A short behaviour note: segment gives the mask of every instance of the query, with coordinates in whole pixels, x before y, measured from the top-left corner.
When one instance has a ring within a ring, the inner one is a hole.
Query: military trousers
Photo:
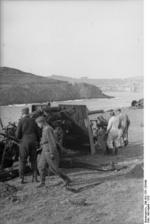
[[[25,169],[28,157],[29,157],[30,163],[31,163],[31,167],[33,174],[33,178],[37,178],[37,161],[36,144],[36,138],[35,138],[31,136],[25,136],[22,140],[20,144],[19,151],[19,158],[20,156],[19,165],[19,173],[21,178],[23,178],[24,177]]]
[[[115,148],[113,147],[118,148],[121,146],[121,142],[122,130],[120,129],[111,129],[109,133],[108,132],[107,142],[107,146],[109,149],[113,149]]]
[[[56,153],[52,159],[52,154],[48,151],[43,149],[40,156],[38,167],[41,179],[41,183],[45,183],[46,172],[46,168],[48,167],[50,171],[54,174],[58,176],[62,179],[63,179],[64,182],[68,181],[69,178],[63,173],[59,167],[59,154]]]

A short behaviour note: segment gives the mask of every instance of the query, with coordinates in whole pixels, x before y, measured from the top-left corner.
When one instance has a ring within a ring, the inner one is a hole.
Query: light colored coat
[[[120,120],[118,116],[112,116],[109,120],[107,128],[108,135],[107,140],[107,145],[109,149],[113,149],[115,145],[116,149],[117,148],[121,146],[121,141],[120,141],[122,133],[122,131],[123,130],[119,129],[120,124]]]
[[[57,147],[54,133],[53,128],[50,126],[48,125],[44,127],[42,133],[41,143],[42,149],[43,151],[48,152],[51,154],[55,154],[59,153],[57,151]]]

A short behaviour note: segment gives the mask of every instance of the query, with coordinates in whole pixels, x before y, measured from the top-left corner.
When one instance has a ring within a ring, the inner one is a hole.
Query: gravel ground
[[[27,176],[27,184],[21,185],[18,178],[12,180],[6,183],[15,188],[10,187],[11,191],[9,195],[9,187],[5,197],[1,197],[0,204],[0,224],[23,224],[27,223],[46,224],[105,224],[109,223],[114,224],[143,224],[143,110],[126,110],[131,120],[131,125],[129,133],[129,139],[130,143],[128,147],[120,150],[118,156],[108,156],[100,154],[92,156],[85,156],[80,159],[95,164],[109,163],[113,161],[122,166],[126,165],[127,168],[119,171],[113,171],[103,172],[91,170],[79,169],[69,169],[65,170],[73,181],[72,186],[68,190],[64,188],[59,178],[54,176],[47,177],[46,187],[40,189],[36,188],[37,184],[31,182],[31,176]],[[4,185],[0,185],[1,189],[5,189]],[[16,189],[13,192],[12,189]]]

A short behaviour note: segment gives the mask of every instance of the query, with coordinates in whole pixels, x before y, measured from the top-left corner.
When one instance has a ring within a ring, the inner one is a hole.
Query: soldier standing
[[[33,171],[32,181],[36,181],[37,183],[37,170],[36,151],[36,147],[37,143],[39,140],[39,131],[36,123],[34,119],[29,117],[29,108],[24,108],[22,111],[22,117],[20,121],[19,122],[16,132],[16,136],[20,141],[19,151],[20,163],[19,170],[21,181],[21,183],[24,183],[24,177],[25,167],[27,160],[28,156],[30,158],[32,173]]]
[[[106,132],[104,127],[98,123],[97,126],[97,135],[96,133],[97,137],[97,141],[96,146],[97,149],[103,151],[101,152],[106,153],[107,149],[106,151],[107,147],[106,149]]]
[[[109,120],[107,128],[107,132],[106,133],[108,134],[107,141],[107,145],[108,149],[113,151],[113,149],[116,155],[118,154],[118,147],[119,149],[121,145],[120,142],[121,134],[122,130],[120,129],[119,128],[120,124],[120,120],[117,116],[116,117],[114,112],[111,112],[110,115],[111,116]]]
[[[122,146],[127,146],[128,144],[128,131],[130,124],[130,120],[127,114],[126,113],[122,113],[121,109],[118,109],[116,112],[116,116],[119,118],[120,122],[120,129],[122,130],[121,141]]]
[[[41,187],[45,186],[45,182],[46,170],[47,165],[52,172],[57,175],[62,179],[63,179],[65,186],[67,186],[70,184],[71,180],[64,174],[62,172],[59,167],[59,153],[58,153],[56,141],[53,129],[50,125],[46,122],[45,117],[41,116],[36,119],[37,124],[41,129],[42,127],[42,133],[41,146],[42,150],[39,163],[39,170],[41,178],[41,184],[37,187]]]

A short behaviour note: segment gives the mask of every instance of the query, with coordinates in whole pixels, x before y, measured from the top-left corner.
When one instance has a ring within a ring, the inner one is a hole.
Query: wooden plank
[[[88,110],[86,110],[87,114],[87,118],[86,119],[88,131],[90,144],[90,151],[92,155],[95,154],[96,150],[95,152],[95,147],[94,143],[92,130],[90,125],[90,121],[88,115]]]
[[[0,170],[2,170],[4,166],[5,157],[6,153],[7,145],[6,143],[3,151],[2,158],[0,166]]]

